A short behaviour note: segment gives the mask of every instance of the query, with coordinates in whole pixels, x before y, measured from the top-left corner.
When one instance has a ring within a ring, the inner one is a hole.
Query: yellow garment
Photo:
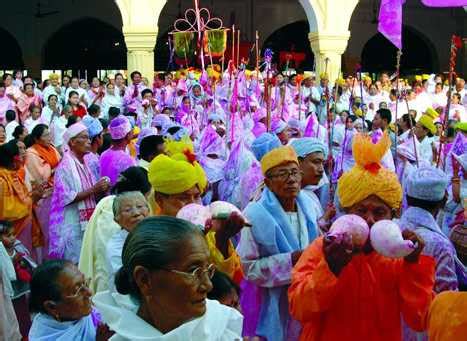
[[[362,116],[363,118],[363,111],[361,109],[357,109],[356,108],[355,113],[356,116],[361,118]]]
[[[428,315],[428,336],[430,341],[456,341],[465,340],[467,337],[467,292],[462,292],[446,291],[436,296],[431,305]]]
[[[182,193],[197,185],[202,193],[204,191],[207,185],[207,179],[203,169],[196,161],[192,163],[182,160],[175,160],[163,154],[161,154],[152,160],[149,166],[148,177],[151,184],[155,191],[165,194],[177,194]]]
[[[225,273],[231,278],[236,278],[242,272],[241,267],[240,258],[235,249],[231,241],[229,241],[228,250],[229,258],[225,259],[221,252],[220,252],[216,246],[215,233],[216,232],[212,231],[207,233],[205,237],[210,251],[211,262],[213,262],[218,270]]]
[[[136,140],[134,139],[135,140],[131,140],[127,147],[131,157],[135,159],[136,159],[137,155],[136,146]]]
[[[264,155],[261,161],[261,167],[263,175],[265,175],[267,171],[281,164],[289,162],[294,162],[298,164],[297,156],[294,150],[291,146],[284,146],[282,147],[276,148]]]
[[[94,293],[102,291],[109,290],[109,274],[107,270],[106,259],[106,247],[107,243],[114,234],[122,229],[114,220],[113,209],[113,203],[115,196],[111,195],[104,198],[98,203],[88,223],[84,233],[79,262],[79,269],[86,277],[91,279],[90,287]]]
[[[28,190],[23,180],[18,176],[18,172],[10,170],[4,168],[0,168],[0,219],[13,222],[24,218],[30,215],[32,211],[32,200]]]
[[[395,173],[381,166],[381,159],[390,147],[391,143],[389,136],[386,132],[377,144],[373,144],[369,136],[362,134],[358,134],[354,137],[353,146],[353,154],[355,161],[355,166],[349,171],[343,174],[338,183],[337,193],[339,198],[340,203],[343,208],[348,208],[372,195],[376,195],[392,208],[399,208],[402,200],[402,188]]]

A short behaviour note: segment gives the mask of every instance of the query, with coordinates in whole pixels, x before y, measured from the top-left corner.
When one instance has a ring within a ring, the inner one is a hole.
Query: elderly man
[[[289,296],[291,314],[304,325],[300,340],[367,340],[394,341],[401,340],[401,317],[412,328],[418,331],[425,330],[425,318],[432,300],[432,290],[434,282],[434,258],[420,254],[424,246],[423,240],[411,231],[403,231],[403,238],[412,240],[417,246],[415,250],[403,259],[387,258],[376,253],[368,240],[362,248],[354,247],[348,235],[328,236],[315,240],[304,253],[293,270]],[[379,220],[390,219],[401,204],[402,196],[402,189],[394,172],[382,167],[380,160],[390,147],[390,139],[386,133],[376,145],[372,143],[369,137],[359,134],[354,137],[353,149],[356,165],[339,179],[337,193],[340,204],[348,214],[355,214],[365,219],[370,228]]]
[[[312,200],[314,205],[311,207],[315,212],[316,217],[320,219],[317,222],[321,229],[327,230],[329,226],[329,221],[335,216],[335,209],[331,206],[327,207],[326,212],[324,210],[319,198],[314,192],[329,182],[329,181],[324,171],[324,163],[327,158],[327,153],[328,153],[326,145],[316,138],[309,138],[302,138],[291,141],[291,145],[297,154],[299,162],[299,165],[303,175],[301,185],[303,190],[309,195]]]
[[[179,210],[185,206],[194,203],[201,204],[201,195],[205,192],[207,185],[207,179],[204,171],[196,160],[191,142],[184,141],[168,141],[166,145],[167,152],[170,156],[162,154],[154,158],[149,165],[148,176],[153,189],[156,202],[159,210],[156,215],[176,216]],[[241,274],[239,257],[236,253],[230,238],[236,235],[243,226],[244,222],[237,214],[222,222],[216,221],[213,231],[207,233],[206,238],[210,249],[212,261],[216,264],[218,269],[226,273],[231,277],[240,280]]]
[[[55,258],[63,258],[78,264],[84,231],[96,205],[96,197],[106,192],[109,188],[109,182],[107,178],[96,179],[84,157],[90,152],[90,139],[86,126],[81,123],[76,123],[68,128],[64,135],[64,141],[70,148],[64,155],[55,171],[53,195],[52,194],[49,231],[49,251],[51,256]]]
[[[317,217],[312,209],[313,203],[309,196],[301,190],[301,183],[302,175],[296,153],[290,145],[271,150],[261,158],[261,166],[266,185],[259,200],[248,205],[244,213],[253,226],[242,230],[241,239],[237,250],[240,256],[245,277],[259,287],[262,299],[256,334],[270,341],[279,340],[297,340],[300,332],[300,326],[298,322],[292,319],[289,313],[287,298],[287,290],[291,280],[291,271],[301,255],[304,248],[318,236],[318,230],[316,224]]]
[[[127,148],[133,138],[131,123],[126,116],[121,115],[110,122],[109,129],[112,140],[112,146],[102,154],[100,160],[100,168],[101,176],[108,176],[113,187],[116,182],[121,172],[132,166],[136,166],[136,160],[131,157],[127,150]]]
[[[413,231],[420,235],[424,240],[426,245],[423,253],[436,259],[436,273],[434,291],[438,293],[447,290],[458,290],[458,282],[456,272],[465,274],[465,267],[456,256],[456,252],[450,240],[441,230],[435,219],[439,211],[443,208],[446,201],[445,197],[448,184],[448,178],[445,173],[441,170],[432,166],[425,166],[414,170],[408,177],[406,184],[407,202],[409,207],[403,214],[401,218],[400,225]]]

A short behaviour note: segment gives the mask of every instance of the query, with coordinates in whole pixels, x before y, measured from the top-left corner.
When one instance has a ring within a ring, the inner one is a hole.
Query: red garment
[[[346,341],[361,340],[396,341],[401,340],[401,315],[412,330],[423,331],[426,327],[426,317],[434,295],[432,289],[434,284],[435,262],[432,257],[422,255],[417,263],[410,263],[400,259],[390,259],[373,252],[367,255],[363,254],[356,255],[337,277],[330,271],[323,252],[323,237],[315,240],[304,252],[292,272],[292,281],[288,292],[289,296],[290,311],[293,317],[302,323],[303,327],[300,340],[325,341]]]
[[[75,108],[72,109],[73,115],[77,116],[81,118],[83,118],[87,113],[87,111],[85,107],[81,105],[77,105],[79,106],[75,109]]]

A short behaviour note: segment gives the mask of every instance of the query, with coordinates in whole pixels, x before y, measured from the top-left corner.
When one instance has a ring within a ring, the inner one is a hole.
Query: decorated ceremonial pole
[[[450,65],[449,72],[449,76],[448,83],[449,81],[449,86],[447,94],[447,104],[445,109],[443,123],[442,122],[443,128],[442,134],[440,137],[440,142],[438,150],[437,163],[437,167],[440,167],[441,155],[442,151],[445,140],[447,134],[449,115],[451,103],[452,92],[452,88],[454,85],[454,79],[456,62],[457,54],[457,50],[462,47],[462,41],[460,37],[453,35],[451,39]],[[445,167],[445,162],[444,161],[443,168]]]
[[[239,29],[237,32],[237,42],[236,61],[236,66],[237,70],[238,70],[240,63],[240,43],[241,33]]]
[[[396,152],[396,156],[394,161],[395,163],[396,169],[397,167],[397,156],[398,134],[398,109],[399,105],[398,104],[400,92],[399,91],[399,86],[400,66],[400,62],[402,54],[402,50],[401,52],[400,48],[397,52],[396,57],[396,99],[395,120],[395,131],[394,144]],[[409,120],[411,123],[411,120],[409,116]],[[410,113],[408,111],[409,115],[410,117]]]
[[[255,35],[255,39],[256,57],[256,72],[257,80],[259,83],[259,34],[257,30],[256,29]]]
[[[270,78],[270,74],[272,61],[273,53],[271,49],[266,49],[265,51],[264,58],[266,67],[265,68],[266,72],[265,89],[265,94],[266,106],[267,114],[266,118],[267,124],[266,123],[267,128],[267,132],[270,132],[271,126],[271,107]]]
[[[329,185],[329,203],[332,204],[334,200],[334,188],[332,179],[333,165],[334,165],[332,151],[332,134],[333,126],[332,113],[330,109],[330,103],[329,82],[325,89],[326,107],[327,120],[328,146],[328,161],[327,159],[328,173],[330,178]],[[328,68],[329,58],[325,58],[325,73],[327,76]]]

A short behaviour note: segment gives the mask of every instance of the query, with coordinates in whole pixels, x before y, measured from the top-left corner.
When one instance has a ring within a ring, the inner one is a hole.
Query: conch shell
[[[369,228],[365,220],[359,216],[351,214],[347,215],[344,215],[338,218],[332,225],[329,232],[329,235],[333,235],[335,236],[346,233],[352,237],[352,241],[355,246],[362,247],[366,242],[368,238],[369,234]]]
[[[384,256],[392,258],[402,258],[412,253],[416,247],[416,245],[412,241],[403,239],[401,231],[398,225],[389,220],[380,220],[371,227],[370,236],[371,243],[376,252]]]
[[[216,201],[212,203],[211,203],[209,207],[213,218],[217,218],[227,216],[229,216],[231,213],[236,212],[240,215],[242,215],[240,210],[235,206],[232,204],[228,202],[222,201]]]
[[[198,204],[193,203],[185,206],[181,209],[179,211],[176,216],[177,218],[185,220],[190,222],[204,230],[207,220],[211,218],[211,213],[209,208]]]

